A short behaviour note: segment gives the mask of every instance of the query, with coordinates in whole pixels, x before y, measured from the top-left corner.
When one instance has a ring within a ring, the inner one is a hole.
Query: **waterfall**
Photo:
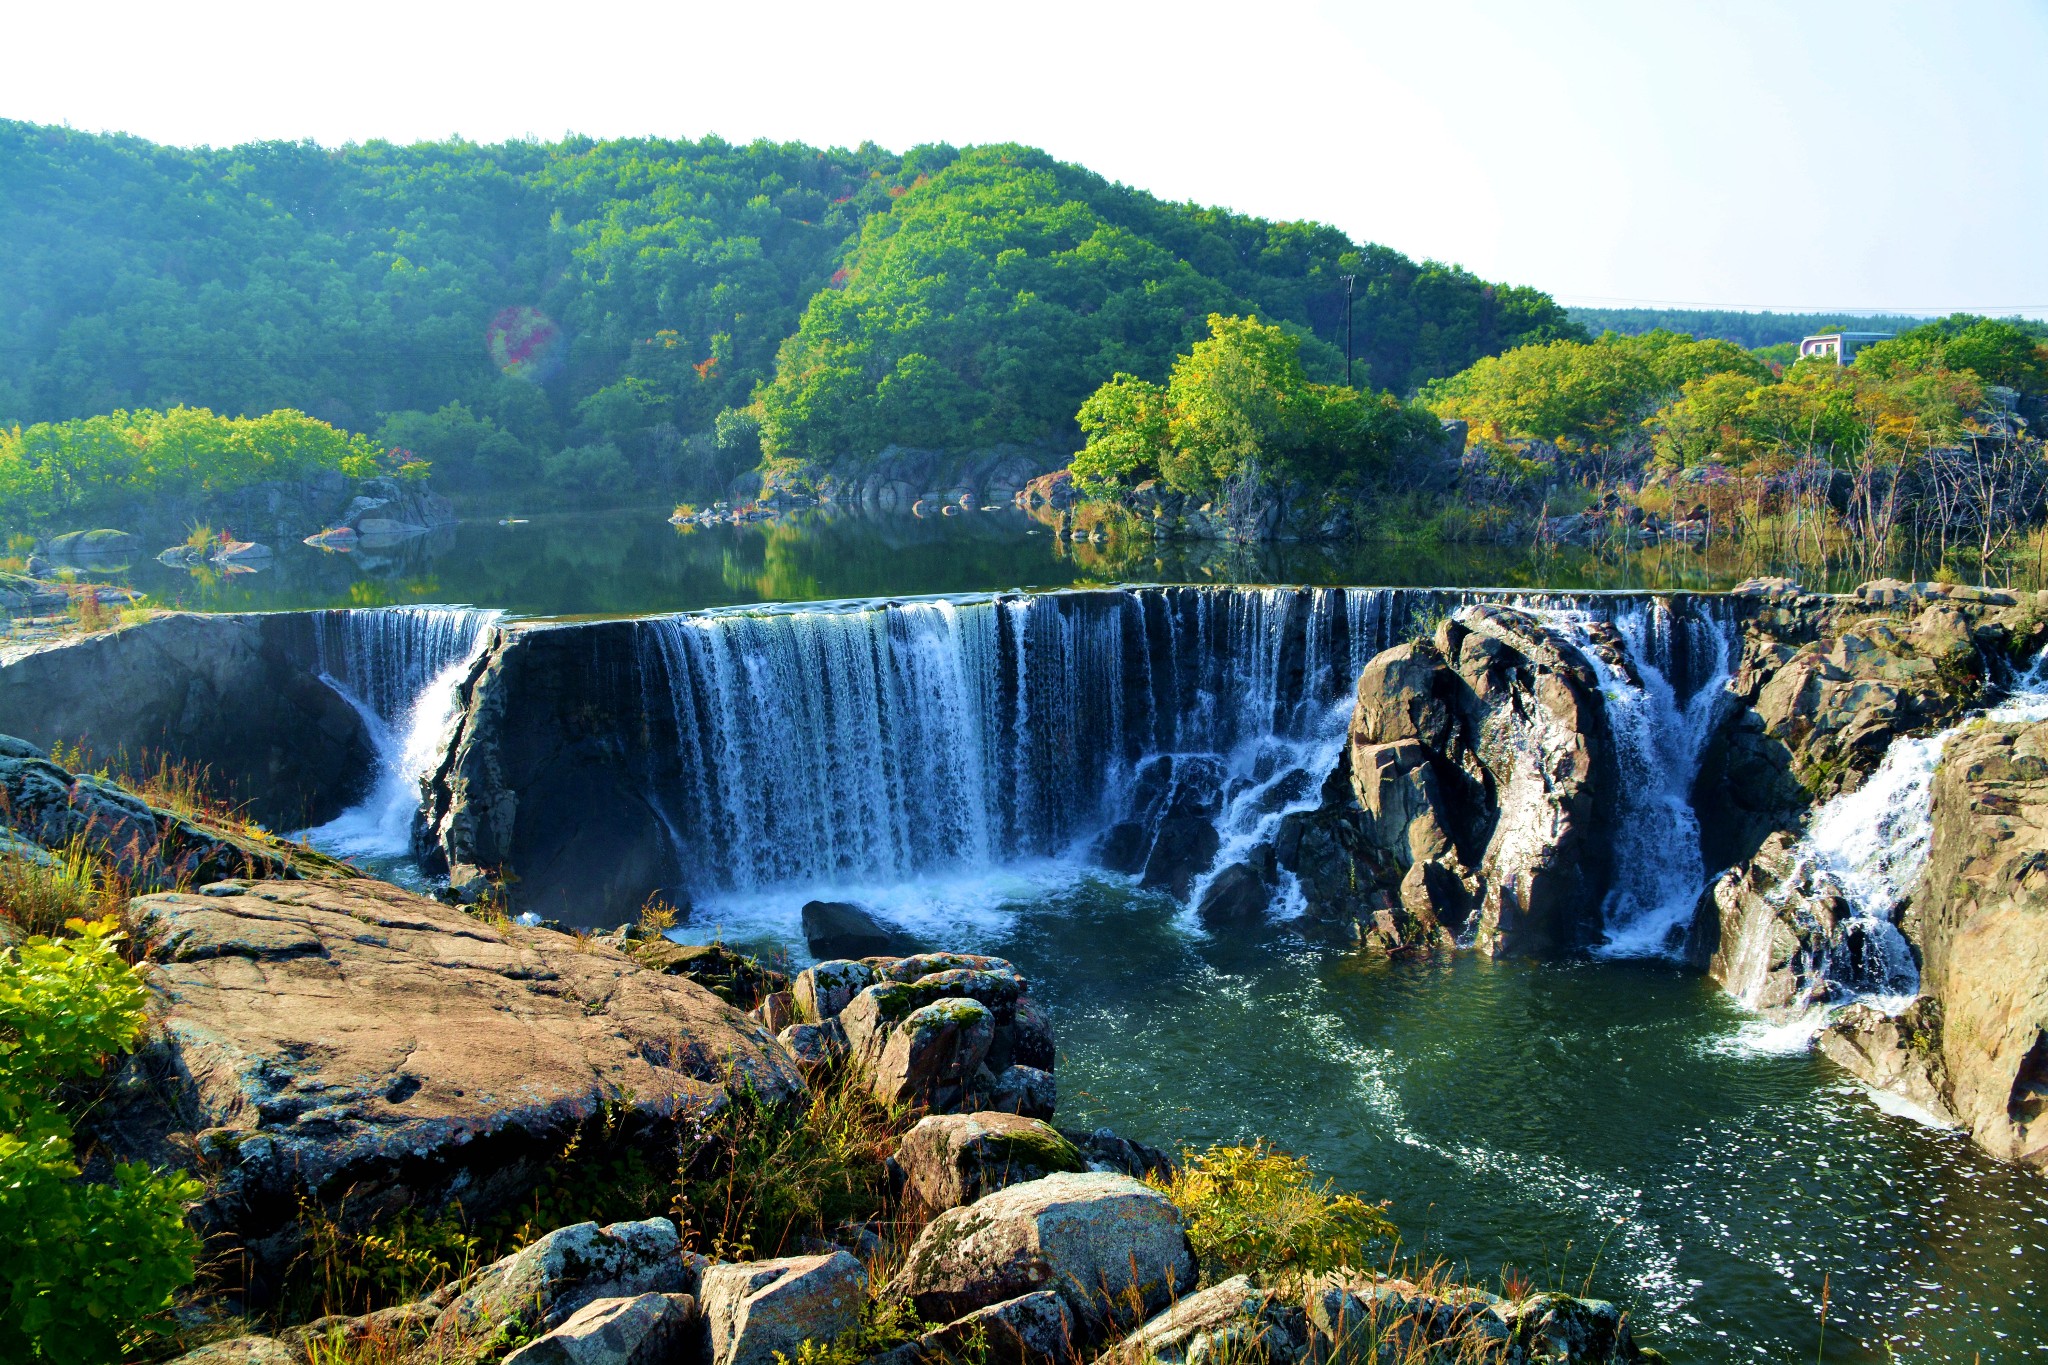
[[[1735,631],[1731,621],[1707,608],[1675,614],[1666,598],[1624,605],[1608,622],[1620,637],[1635,676],[1630,677],[1589,641],[1584,610],[1550,612],[1551,619],[1580,641],[1602,687],[1619,776],[1613,881],[1602,908],[1606,939],[1596,951],[1608,957],[1666,956],[1680,950],[1706,876],[1692,794],[1733,658]]]
[[[319,675],[360,714],[377,754],[377,767],[364,800],[324,825],[305,831],[302,838],[344,857],[401,858],[412,852],[413,828],[421,798],[420,781],[432,764],[453,718],[456,688],[501,612],[459,607],[394,607],[328,613],[319,635]]]
[[[1862,998],[1892,1013],[1908,1004],[1919,991],[1918,963],[1896,921],[1924,871],[1931,847],[1933,783],[1947,741],[1961,724],[1927,737],[1893,739],[1872,775],[1854,790],[1833,797],[1815,811],[1802,838],[1792,847],[1788,871],[1765,897],[1770,903],[1804,922],[1826,949],[1815,955],[1804,1005],[1815,1028],[1820,1007]],[[1969,720],[2024,721],[2048,719],[2048,652],[2043,652],[2002,703]],[[1764,929],[1739,946],[1728,990],[1747,1006],[1756,1009],[1766,964],[1768,931]],[[1830,932],[1810,906],[1831,900],[1842,907]]]
[[[1276,782],[1306,797],[1317,784],[1287,777],[1316,756],[1333,763],[1354,679],[1394,626],[1396,595],[1385,590],[1144,588],[1127,590],[696,613],[643,622],[638,682],[661,754],[650,764],[650,795],[673,831],[680,874],[705,890],[755,891],[783,885],[872,885],[1069,852],[1117,816],[1140,764],[1157,755],[1229,755],[1232,799],[1272,805]]]

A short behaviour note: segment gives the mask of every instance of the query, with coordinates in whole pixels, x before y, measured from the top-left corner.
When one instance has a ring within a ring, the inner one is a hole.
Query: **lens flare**
[[[486,344],[493,361],[508,376],[536,383],[546,380],[559,369],[566,348],[564,334],[559,326],[537,307],[521,305],[502,309],[487,327]]]

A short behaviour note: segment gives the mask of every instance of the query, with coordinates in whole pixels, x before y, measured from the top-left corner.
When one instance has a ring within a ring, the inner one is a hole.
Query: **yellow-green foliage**
[[[69,938],[32,937],[15,949],[0,950],[0,1230],[0,1360],[92,1365],[124,1358],[158,1328],[176,1290],[191,1281],[198,1240],[184,1222],[183,1207],[202,1193],[199,1184],[182,1176],[155,1174],[141,1164],[119,1164],[111,1182],[81,1181],[69,1116],[56,1103],[62,1085],[99,1075],[107,1056],[132,1048],[143,1030],[145,989],[118,952],[117,920],[71,921]]]
[[[0,430],[0,517],[36,525],[68,514],[108,507],[132,498],[160,499],[196,496],[267,480],[301,477],[320,470],[337,470],[357,479],[379,473],[383,453],[365,437],[344,432],[294,410],[283,409],[258,417],[223,417],[203,408],[176,407],[166,411],[120,411],[88,418]]]
[[[1285,1272],[1315,1274],[1341,1266],[1361,1267],[1374,1244],[1394,1242],[1399,1234],[1385,1215],[1386,1204],[1370,1205],[1354,1195],[1337,1192],[1329,1181],[1319,1182],[1307,1161],[1259,1140],[1248,1146],[1218,1146],[1201,1153],[1187,1152],[1173,1177],[1158,1183],[1188,1220],[1190,1241],[1206,1277],[1213,1281],[1241,1272],[1263,1277]]]
[[[118,875],[93,855],[83,837],[72,840],[65,848],[40,857],[14,852],[0,854],[0,922],[10,923],[21,934],[54,935],[71,919],[97,920],[121,914],[128,892]]]

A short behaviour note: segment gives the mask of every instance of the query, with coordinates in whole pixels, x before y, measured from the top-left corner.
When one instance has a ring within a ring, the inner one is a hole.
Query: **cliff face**
[[[1939,1006],[1939,1050],[1947,1071],[1949,1108],[1980,1145],[2002,1159],[2048,1166],[2048,722],[1983,724],[1954,736],[1935,779],[1932,848],[1912,917],[1923,956],[1923,993]]]
[[[376,756],[363,721],[354,709],[318,677],[319,633],[325,613],[218,615],[175,613],[0,660],[0,730],[44,748],[78,744],[99,761],[124,755],[135,764],[158,755],[206,769],[221,789],[274,828],[293,829],[330,820],[359,795],[374,769]]]

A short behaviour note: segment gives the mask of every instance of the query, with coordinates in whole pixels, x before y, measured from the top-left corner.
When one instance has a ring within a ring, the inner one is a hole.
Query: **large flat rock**
[[[136,1059],[99,1127],[114,1154],[201,1166],[218,1177],[200,1222],[251,1247],[259,1264],[286,1254],[301,1191],[356,1222],[410,1203],[431,1208],[453,1197],[475,1217],[523,1197],[579,1124],[609,1103],[625,1105],[628,1123],[658,1139],[665,1121],[688,1107],[721,1102],[729,1076],[744,1072],[765,1095],[791,1094],[802,1082],[766,1030],[688,979],[648,970],[612,949],[546,930],[496,927],[385,883],[257,881],[142,897],[134,903],[163,1039]]]

